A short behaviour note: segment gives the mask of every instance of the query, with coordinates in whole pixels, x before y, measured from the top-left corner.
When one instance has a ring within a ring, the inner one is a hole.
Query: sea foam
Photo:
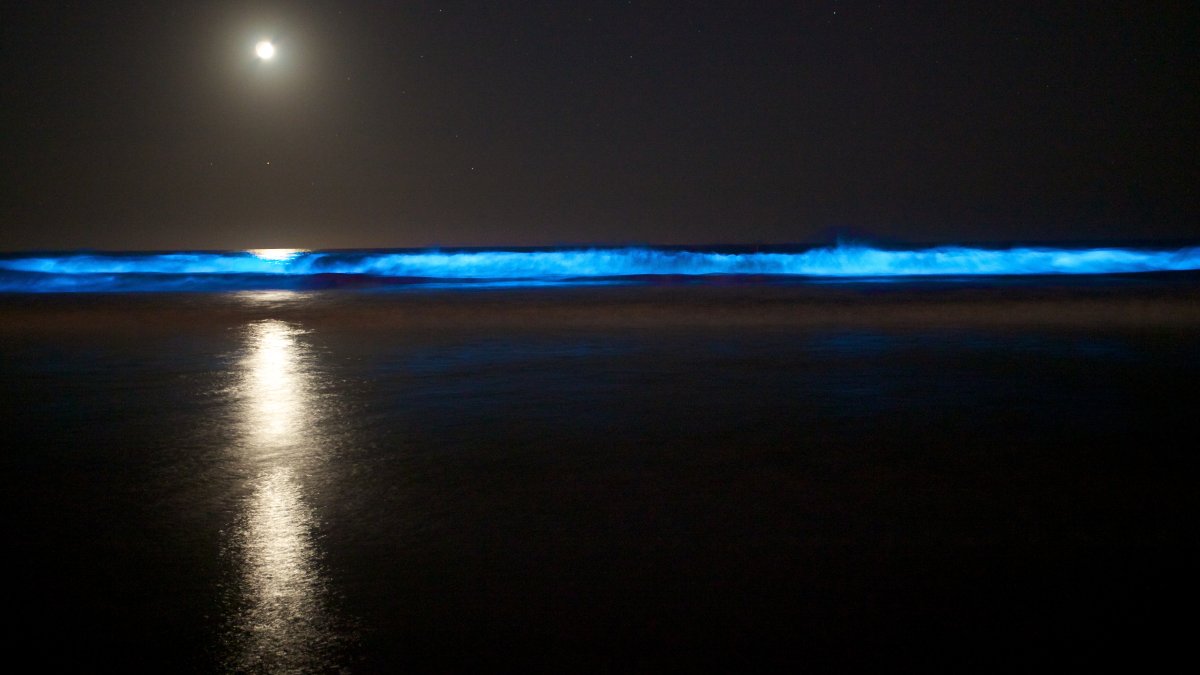
[[[272,251],[131,253],[8,254],[0,258],[0,292],[236,290],[241,289],[322,287],[361,284],[496,283],[506,285],[614,281],[665,277],[702,279],[712,277],[825,278],[891,278],[895,277],[1114,274],[1200,270],[1200,247],[1157,249],[1106,247],[1084,248],[1021,247],[979,248],[960,246],[889,249],[858,245],[842,245],[801,250],[737,251],[641,247],[516,250],[454,250],[292,251],[278,256]]]

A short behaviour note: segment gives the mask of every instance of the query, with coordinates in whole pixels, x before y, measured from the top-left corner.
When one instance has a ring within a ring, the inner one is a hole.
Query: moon
[[[264,40],[259,42],[255,46],[255,54],[262,60],[269,60],[273,58],[275,54],[275,46],[270,41]]]

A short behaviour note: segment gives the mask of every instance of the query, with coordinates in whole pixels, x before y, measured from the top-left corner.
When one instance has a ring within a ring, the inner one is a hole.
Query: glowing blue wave
[[[731,252],[641,248],[603,248],[542,250],[394,251],[182,252],[147,254],[111,253],[79,253],[44,255],[7,255],[0,258],[0,292],[34,292],[153,290],[218,290],[325,287],[343,285],[421,283],[501,283],[505,285],[566,283],[646,277],[710,277],[717,276],[818,278],[936,276],[1106,274],[1200,270],[1200,247],[1159,250],[1124,248],[1063,249],[1034,247],[991,249],[946,246],[914,250],[894,250],[844,245],[789,252]]]

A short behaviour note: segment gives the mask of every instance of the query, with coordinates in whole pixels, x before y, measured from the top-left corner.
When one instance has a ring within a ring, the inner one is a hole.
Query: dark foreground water
[[[925,663],[969,669],[1128,660],[1147,663],[1190,653],[1196,603],[1196,441],[1200,427],[1200,284],[1191,276],[1057,280],[572,288],[115,295],[0,296],[0,424],[8,651],[44,668],[112,665],[121,670],[443,672],[552,667],[620,672],[737,665],[815,670]]]

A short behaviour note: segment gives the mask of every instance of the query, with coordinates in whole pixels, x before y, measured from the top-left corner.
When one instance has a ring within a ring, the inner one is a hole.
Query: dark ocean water
[[[1196,440],[1200,425],[1200,283],[1185,274],[847,283],[656,284],[512,289],[27,295],[0,295],[0,420],[6,439],[1,465],[10,649],[45,669],[110,665],[122,670],[448,672],[551,667],[625,672],[742,665],[816,670],[925,664],[963,668],[1157,661],[1190,652],[1196,599]]]

